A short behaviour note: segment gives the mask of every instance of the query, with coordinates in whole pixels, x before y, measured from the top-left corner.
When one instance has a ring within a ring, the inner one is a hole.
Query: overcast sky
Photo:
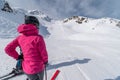
[[[21,7],[27,9],[39,9],[45,13],[52,17],[59,18],[64,18],[76,15],[90,17],[94,18],[109,17],[116,18],[120,19],[120,8],[119,10],[120,4],[119,5],[120,1],[120,0],[5,0],[9,2],[11,6],[17,7]]]

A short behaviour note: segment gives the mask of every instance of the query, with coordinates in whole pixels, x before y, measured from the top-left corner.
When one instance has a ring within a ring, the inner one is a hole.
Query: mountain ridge
[[[112,18],[106,17],[108,18],[100,18],[98,19],[85,17],[83,16],[74,16],[61,20],[56,20],[43,13],[42,11],[38,10],[29,10],[29,11],[19,8],[12,8],[13,10],[13,12],[9,13],[11,12],[0,11],[1,21],[0,21],[2,24],[2,19],[3,17],[6,18],[7,22],[5,21],[3,21],[7,23],[6,24],[10,23],[8,22],[9,20],[11,24],[7,26],[15,26],[10,28],[14,31],[10,31],[13,33],[9,33],[9,35],[6,33],[2,33],[8,30],[7,29],[6,27],[4,30],[3,26],[5,25],[0,25],[1,30],[2,30],[0,34],[1,34],[2,37],[2,34],[9,36],[10,34],[16,36],[17,31],[15,30],[18,25],[24,23],[24,16],[27,15],[31,15],[36,16],[39,20],[41,25],[40,26],[40,32],[44,37],[45,35],[45,37],[54,33],[55,32],[53,28],[53,27],[57,27],[58,26],[63,28],[64,30],[61,29],[61,31],[60,33],[64,34],[63,35],[67,32],[63,32],[63,31],[67,30],[70,34],[71,31],[71,35],[73,33],[79,32],[77,33],[81,32],[85,32],[88,31],[92,32],[92,33],[97,31],[102,33],[106,33],[105,31],[109,32],[108,31],[110,30],[106,30],[110,28],[105,28],[105,30],[103,26],[110,26],[111,28],[110,32],[111,31],[112,31],[117,30],[119,32],[120,30],[118,30],[116,29],[119,29],[120,27],[120,20]],[[112,30],[113,26],[119,28]],[[4,18],[3,20],[5,20]],[[85,28],[86,27],[88,28]]]

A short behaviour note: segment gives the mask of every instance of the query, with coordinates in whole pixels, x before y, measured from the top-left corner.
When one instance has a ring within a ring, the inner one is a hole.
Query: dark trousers
[[[44,76],[44,70],[36,74],[26,74],[28,78],[28,80],[43,80]]]

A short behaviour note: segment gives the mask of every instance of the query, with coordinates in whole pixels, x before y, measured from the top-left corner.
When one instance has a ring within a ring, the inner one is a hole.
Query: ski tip
[[[54,74],[51,79],[51,80],[55,80],[58,75],[60,72],[60,70],[56,70]]]

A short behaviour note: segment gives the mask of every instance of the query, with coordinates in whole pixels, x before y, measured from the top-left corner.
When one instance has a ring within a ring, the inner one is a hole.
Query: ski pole
[[[46,64],[45,67],[45,80],[47,80],[47,75]]]

